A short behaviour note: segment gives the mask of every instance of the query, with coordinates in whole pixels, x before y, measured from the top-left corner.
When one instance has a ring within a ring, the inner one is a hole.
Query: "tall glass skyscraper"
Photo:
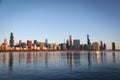
[[[14,37],[12,32],[11,31],[10,38],[10,42],[9,43],[10,47],[14,47]]]
[[[73,45],[73,36],[71,35],[69,36],[70,44],[70,49],[72,49]]]
[[[87,44],[90,45],[91,45],[91,43],[89,38],[89,34],[87,34]]]

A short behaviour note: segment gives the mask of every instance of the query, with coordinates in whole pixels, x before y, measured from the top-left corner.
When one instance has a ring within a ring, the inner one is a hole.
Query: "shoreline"
[[[89,51],[95,51],[93,50],[4,50],[0,51],[1,52],[59,52],[57,51],[62,52],[76,52]],[[100,51],[120,51],[120,50],[97,50]]]

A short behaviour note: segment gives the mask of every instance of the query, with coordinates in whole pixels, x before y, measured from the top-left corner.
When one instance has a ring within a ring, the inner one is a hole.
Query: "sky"
[[[111,48],[111,43],[114,42],[116,43],[116,48],[120,48],[120,0],[0,0],[0,43],[2,43],[6,37],[9,42],[10,37],[10,33],[13,32],[14,33],[14,37],[16,44],[21,39],[24,43],[28,40],[37,40],[41,42],[44,42],[47,37],[49,43],[62,43],[64,42],[64,38],[69,39],[69,35],[73,35],[75,40],[76,39],[80,39],[80,43],[83,44],[87,43],[87,34],[89,34],[91,42],[100,42],[101,40],[107,44],[107,48]]]

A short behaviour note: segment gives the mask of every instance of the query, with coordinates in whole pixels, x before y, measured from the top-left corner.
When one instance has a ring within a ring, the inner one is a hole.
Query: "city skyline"
[[[62,43],[64,42],[64,38],[68,38],[70,34],[74,36],[74,38],[79,39],[83,44],[87,43],[86,36],[89,33],[91,42],[96,42],[94,41],[100,42],[101,40],[105,42],[108,46],[107,47],[111,49],[111,43],[114,42],[116,43],[116,49],[120,49],[120,40],[119,36],[120,32],[119,33],[120,25],[120,1],[118,0],[108,0],[110,1],[104,0],[97,1],[93,0],[90,1],[86,0],[87,1],[79,0],[56,0],[58,1],[52,0],[48,1],[48,0],[35,1],[31,0],[26,0],[22,1],[16,0],[18,1],[13,0],[9,1],[10,0],[0,0],[0,14],[1,12],[0,19],[0,35],[0,45],[6,37],[8,41],[9,39],[9,33],[12,32],[14,33],[15,38],[14,38],[16,42],[17,42],[22,39],[24,43],[28,40],[32,40],[45,41],[47,38],[50,43],[54,42],[58,43]]]
[[[37,40],[31,41],[33,40],[28,40],[24,42],[23,43],[22,39],[18,41],[20,42],[14,43],[15,42],[14,38],[14,34],[12,31],[10,34],[10,38],[7,42],[7,39],[5,38],[3,43],[1,44],[0,45],[0,51],[24,51],[31,50],[29,51],[36,50],[38,51],[42,50],[46,50],[44,51],[51,50],[49,51],[53,50],[51,51],[55,50],[53,51],[59,50],[57,51],[61,50],[65,51],[69,50],[82,51],[82,50],[89,51],[98,51],[111,50],[115,51],[116,50],[120,50],[120,49],[114,48],[116,47],[115,42],[112,42],[112,49],[107,48],[107,46],[105,42],[104,41],[96,42],[98,41],[92,42],[90,41],[89,34],[87,34],[87,43],[83,44],[84,43],[81,43],[80,39],[73,38],[75,37],[73,35],[69,35],[69,39],[65,40],[63,41],[65,42],[60,43],[56,44],[58,43],[49,43],[48,39],[44,39],[46,40],[43,42]]]

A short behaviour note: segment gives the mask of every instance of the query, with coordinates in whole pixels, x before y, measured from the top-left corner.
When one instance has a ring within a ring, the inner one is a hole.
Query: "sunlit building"
[[[97,42],[93,42],[92,46],[92,50],[98,51],[99,49],[99,43]]]
[[[19,40],[19,47],[21,47],[22,41],[23,40]]]
[[[5,37],[4,41],[3,46],[4,44],[4,50],[9,50],[7,39]]]
[[[5,37],[4,41],[4,45],[8,45],[7,39]]]
[[[1,49],[1,43],[0,45],[0,51]]]
[[[32,49],[32,41],[31,40],[27,40],[27,45],[29,49]]]

